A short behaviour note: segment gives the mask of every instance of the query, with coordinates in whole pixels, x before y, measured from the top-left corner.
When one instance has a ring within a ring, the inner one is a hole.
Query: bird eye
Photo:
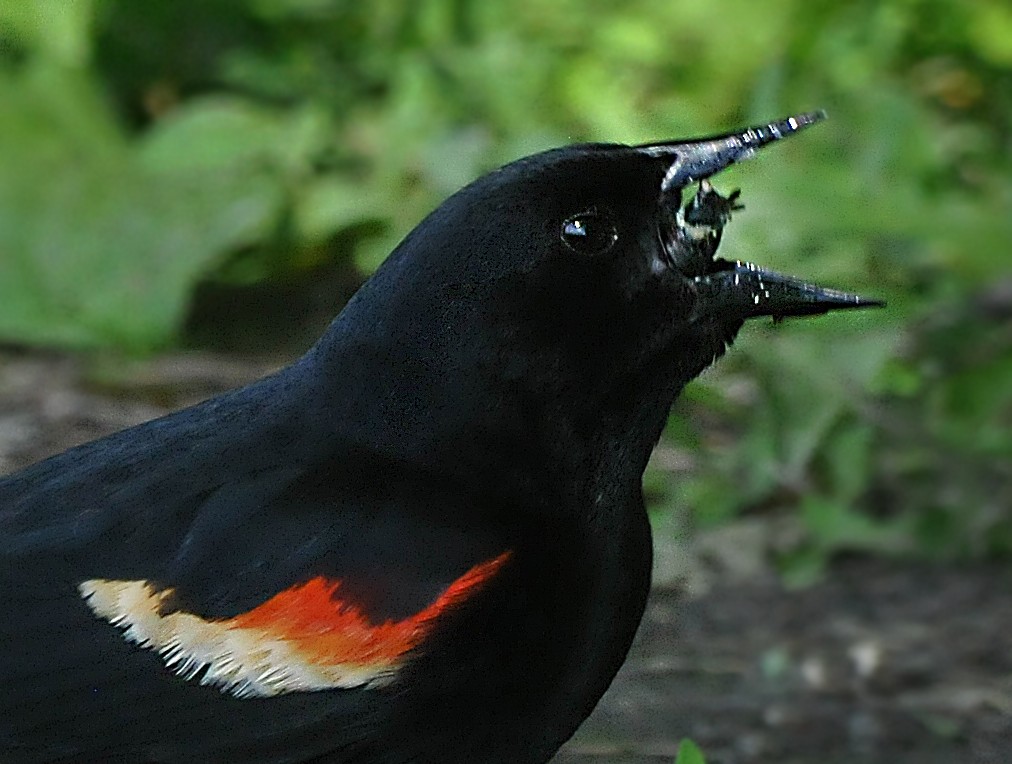
[[[589,210],[572,216],[563,222],[561,230],[561,239],[569,248],[580,254],[589,256],[603,254],[612,248],[618,238],[617,230],[610,216],[603,212],[596,210]]]

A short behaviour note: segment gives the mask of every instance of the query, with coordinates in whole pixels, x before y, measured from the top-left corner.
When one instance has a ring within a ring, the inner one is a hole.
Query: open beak
[[[882,306],[884,302],[814,285],[742,262],[731,262],[715,256],[724,228],[734,210],[740,209],[737,191],[725,197],[716,192],[707,179],[729,166],[753,156],[760,148],[794,134],[826,118],[825,112],[817,110],[731,133],[689,141],[656,143],[636,148],[670,163],[661,186],[662,219],[658,233],[667,265],[693,283],[699,296],[697,318],[743,319],[762,316],[784,317],[820,314],[835,310]],[[682,190],[698,181],[699,191],[682,207]]]

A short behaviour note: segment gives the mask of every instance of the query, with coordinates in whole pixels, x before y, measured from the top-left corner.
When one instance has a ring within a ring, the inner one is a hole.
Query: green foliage
[[[807,535],[782,561],[801,580],[838,550],[955,555],[1006,554],[1012,550],[1012,268],[1012,178],[1007,136],[1012,133],[1012,12],[1005,1],[890,0],[844,3],[653,0],[496,1],[190,0],[151,4],[127,0],[24,0],[0,6],[0,341],[79,348],[152,349],[178,340],[199,283],[256,284],[335,265],[368,273],[423,215],[454,189],[495,164],[535,150],[575,140],[638,141],[705,133],[818,106],[829,109],[831,122],[720,178],[722,188],[741,185],[747,209],[730,225],[721,253],[888,299],[884,312],[749,328],[724,363],[686,391],[667,434],[670,444],[706,453],[690,473],[651,475],[651,495],[706,524],[757,511],[797,511]]]
[[[701,751],[697,745],[687,738],[681,741],[674,764],[705,764],[705,759]]]

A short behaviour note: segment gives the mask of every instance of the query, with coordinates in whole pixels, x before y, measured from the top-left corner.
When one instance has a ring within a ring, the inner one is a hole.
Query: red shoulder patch
[[[382,685],[391,681],[411,650],[419,646],[442,614],[470,598],[502,568],[512,555],[509,551],[475,566],[450,584],[437,600],[420,612],[401,620],[372,624],[358,606],[341,598],[341,581],[318,577],[286,589],[252,610],[229,619],[207,620],[188,612],[162,613],[161,606],[172,590],[157,591],[149,582],[95,579],[82,582],[78,589],[96,615],[123,629],[125,639],[158,652],[168,668],[188,679],[200,675],[200,683],[214,685],[239,697],[265,697],[289,692]]]
[[[263,630],[287,642],[315,661],[361,664],[376,661],[392,661],[414,648],[425,638],[432,624],[448,609],[466,600],[495,575],[511,555],[508,551],[497,557],[475,566],[453,582],[436,601],[420,612],[402,620],[373,624],[355,604],[341,600],[341,581],[318,577],[283,591],[252,610],[224,622],[230,628]]]

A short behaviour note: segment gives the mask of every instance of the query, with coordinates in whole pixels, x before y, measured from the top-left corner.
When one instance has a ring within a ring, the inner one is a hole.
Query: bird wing
[[[155,423],[70,452],[0,483],[0,585],[7,616],[0,620],[0,642],[6,655],[0,665],[0,746],[28,758],[111,756],[117,751],[139,759],[188,739],[199,755],[218,756],[215,722],[233,726],[232,740],[257,739],[256,751],[270,750],[261,738],[281,739],[295,729],[339,715],[359,716],[370,695],[396,684],[397,674],[448,612],[455,610],[497,576],[512,554],[508,541],[490,523],[468,523],[477,511],[455,487],[370,454],[336,448],[312,461],[285,450],[246,459],[223,447],[192,458],[206,440],[192,427],[193,413],[183,411],[178,422]],[[178,455],[187,430],[195,447]],[[169,734],[174,725],[187,729],[189,735]],[[265,700],[282,710],[264,711]]]

